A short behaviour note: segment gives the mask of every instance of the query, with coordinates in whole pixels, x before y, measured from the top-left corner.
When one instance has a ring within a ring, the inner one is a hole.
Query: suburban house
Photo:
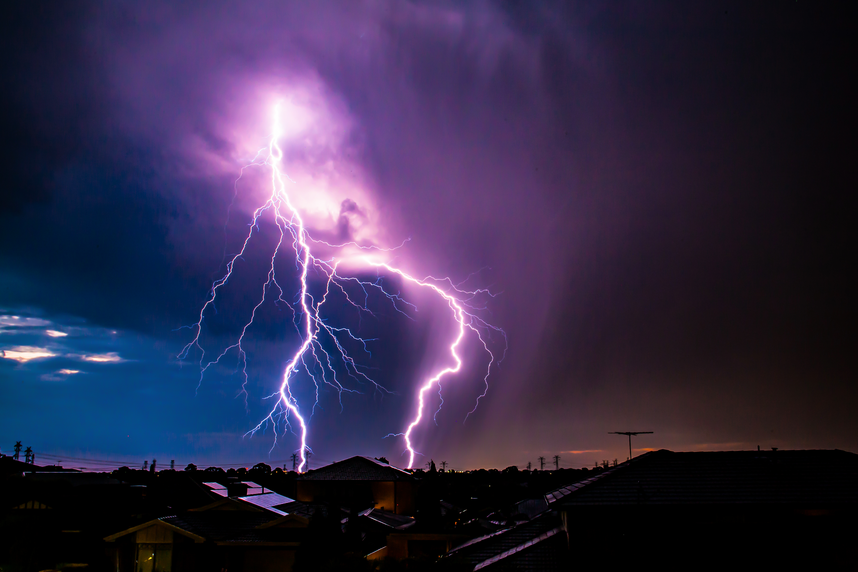
[[[280,510],[239,499],[225,497],[208,505],[178,514],[157,518],[103,538],[108,544],[108,557],[116,572],[179,572],[199,570],[280,571],[291,569],[299,547],[306,536],[309,519],[298,515],[287,514]]]
[[[694,568],[726,565],[746,567],[799,566],[832,566],[855,569],[858,556],[853,544],[858,514],[858,455],[838,450],[786,450],[710,452],[676,452],[661,450],[642,455],[588,480],[547,494],[550,507],[560,512],[569,547],[577,562],[629,564],[638,563],[643,555],[658,552],[660,561]]]
[[[356,456],[306,473],[297,480],[297,501],[311,503],[329,503],[361,509],[370,507],[400,515],[412,515],[415,510],[416,482],[413,476],[408,472],[392,466],[385,462],[368,457]]]

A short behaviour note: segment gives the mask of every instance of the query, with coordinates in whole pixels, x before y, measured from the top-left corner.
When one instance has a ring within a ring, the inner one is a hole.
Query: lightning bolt
[[[264,202],[253,211],[246,236],[238,253],[228,258],[225,273],[214,281],[195,323],[187,327],[195,334],[177,356],[184,361],[195,348],[200,352],[199,388],[208,369],[217,364],[229,353],[235,349],[244,380],[241,390],[247,404],[247,361],[243,341],[260,308],[275,288],[277,296],[273,303],[283,303],[291,309],[293,323],[302,342],[286,362],[278,390],[267,397],[275,400],[268,414],[246,434],[252,436],[269,425],[273,427],[274,441],[272,449],[277,446],[278,427],[281,420],[299,439],[300,472],[306,464],[308,451],[308,422],[292,390],[292,385],[301,371],[306,373],[315,386],[315,397],[310,416],[319,404],[320,384],[327,384],[338,392],[342,409],[342,393],[358,391],[344,386],[337,376],[335,362],[353,379],[371,384],[377,392],[391,393],[365,374],[343,344],[342,337],[360,345],[364,352],[371,355],[366,343],[372,340],[362,338],[347,328],[330,325],[322,316],[322,310],[332,292],[336,292],[360,314],[373,312],[368,308],[369,290],[377,291],[387,298],[395,310],[410,318],[403,308],[417,309],[398,294],[387,291],[380,276],[382,272],[400,277],[404,281],[434,293],[446,302],[456,326],[449,348],[450,363],[428,376],[418,390],[416,408],[404,432],[390,435],[403,436],[409,457],[408,468],[412,468],[416,454],[412,434],[424,417],[425,393],[437,384],[440,395],[442,378],[461,371],[464,363],[459,353],[461,342],[469,330],[476,336],[489,358],[484,378],[485,388],[469,415],[475,411],[488,389],[488,378],[495,364],[499,364],[490,348],[492,333],[502,337],[504,356],[507,348],[507,339],[504,331],[480,318],[476,312],[486,309],[480,302],[496,296],[486,289],[466,290],[448,278],[427,277],[420,279],[366,253],[381,254],[401,248],[407,241],[393,248],[361,245],[351,242],[336,245],[312,238],[299,211],[293,204],[287,191],[288,183],[294,183],[282,169],[283,152],[279,144],[281,134],[278,104],[275,110],[271,137],[267,148],[259,151],[249,164],[242,167],[239,180],[250,167],[270,168],[270,193]],[[268,213],[273,217],[279,236],[271,254],[267,278],[262,287],[262,294],[236,340],[208,362],[201,338],[206,312],[215,311],[218,294],[235,274],[237,262],[243,259],[255,234],[260,233],[259,220]],[[299,286],[296,302],[286,301],[275,271],[277,258],[287,243],[294,254]],[[374,281],[340,274],[340,269],[346,267],[373,271],[380,277]],[[323,278],[324,292],[317,301],[310,289],[311,272]],[[328,259],[322,259],[312,253],[313,244],[341,254]],[[349,294],[349,285],[361,290],[364,299]],[[236,179],[231,210],[238,192]],[[323,342],[327,342],[335,350],[327,351]]]

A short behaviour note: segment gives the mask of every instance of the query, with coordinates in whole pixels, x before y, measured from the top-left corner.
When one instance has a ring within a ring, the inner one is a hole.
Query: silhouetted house
[[[305,540],[309,519],[296,515],[279,515],[274,512],[242,501],[224,498],[210,505],[176,515],[161,517],[107,536],[104,540],[108,543],[108,558],[112,568],[118,572],[195,571],[286,571],[290,570],[301,542]]]
[[[37,471],[11,475],[3,481],[0,504],[0,568],[12,570],[48,570],[100,564],[103,559],[103,536],[119,525],[128,522],[129,515],[145,512],[148,502],[143,489],[132,487],[104,474],[55,471],[43,472],[40,467],[29,466]]]
[[[297,480],[297,500],[302,502],[339,504],[346,507],[367,508],[375,508],[399,514],[413,514],[415,507],[416,481],[410,473],[369,457],[357,456],[308,472]]]
[[[570,550],[581,564],[633,565],[642,557],[657,552],[660,563],[669,567],[702,568],[728,565],[732,567],[831,566],[856,568],[858,556],[853,544],[858,527],[858,455],[838,450],[705,452],[674,452],[663,450],[647,453],[609,470],[587,481],[561,489],[545,496],[551,507],[560,511]]]

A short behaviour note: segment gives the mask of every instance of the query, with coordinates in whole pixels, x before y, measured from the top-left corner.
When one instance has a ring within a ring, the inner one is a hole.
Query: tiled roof
[[[648,504],[652,505],[787,504],[812,508],[858,504],[858,455],[838,450],[697,452],[675,452],[661,450],[645,454],[606,472],[591,482],[583,482],[561,496],[561,506]]]
[[[212,493],[216,494],[223,497],[228,497],[228,492],[227,488],[220,484],[215,482],[204,482],[202,483],[210,488]]]
[[[513,514],[524,515],[529,520],[548,509],[548,505],[547,500],[543,498],[539,498],[537,499],[526,499],[519,502],[513,507]]]
[[[567,546],[566,536],[559,527],[535,538],[533,542],[527,543],[478,565],[475,569],[484,572],[525,572],[529,571],[538,572],[565,572],[572,569],[572,565]]]
[[[624,464],[608,470],[589,478],[570,485],[565,486],[550,492],[545,495],[545,501],[550,505],[556,502],[575,491],[583,487],[591,484],[603,478],[619,468],[625,466],[625,462]]]
[[[357,456],[311,471],[301,476],[300,480],[352,481],[409,481],[414,479],[411,474],[401,469],[389,465],[368,457]]]
[[[534,547],[562,532],[560,519],[555,513],[545,513],[533,520],[483,537],[472,540],[456,548],[449,553],[449,557],[464,561],[473,566],[475,570],[493,566],[504,559],[513,557],[530,550]],[[564,542],[561,548],[565,549],[565,536],[561,534]]]

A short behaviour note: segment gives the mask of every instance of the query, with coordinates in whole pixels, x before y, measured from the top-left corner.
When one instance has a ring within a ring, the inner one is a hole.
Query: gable
[[[142,524],[111,535],[103,539],[108,542],[114,542],[118,539],[133,534],[137,543],[173,543],[174,532],[191,539],[197,543],[205,542],[205,538],[159,519],[155,519]]]

